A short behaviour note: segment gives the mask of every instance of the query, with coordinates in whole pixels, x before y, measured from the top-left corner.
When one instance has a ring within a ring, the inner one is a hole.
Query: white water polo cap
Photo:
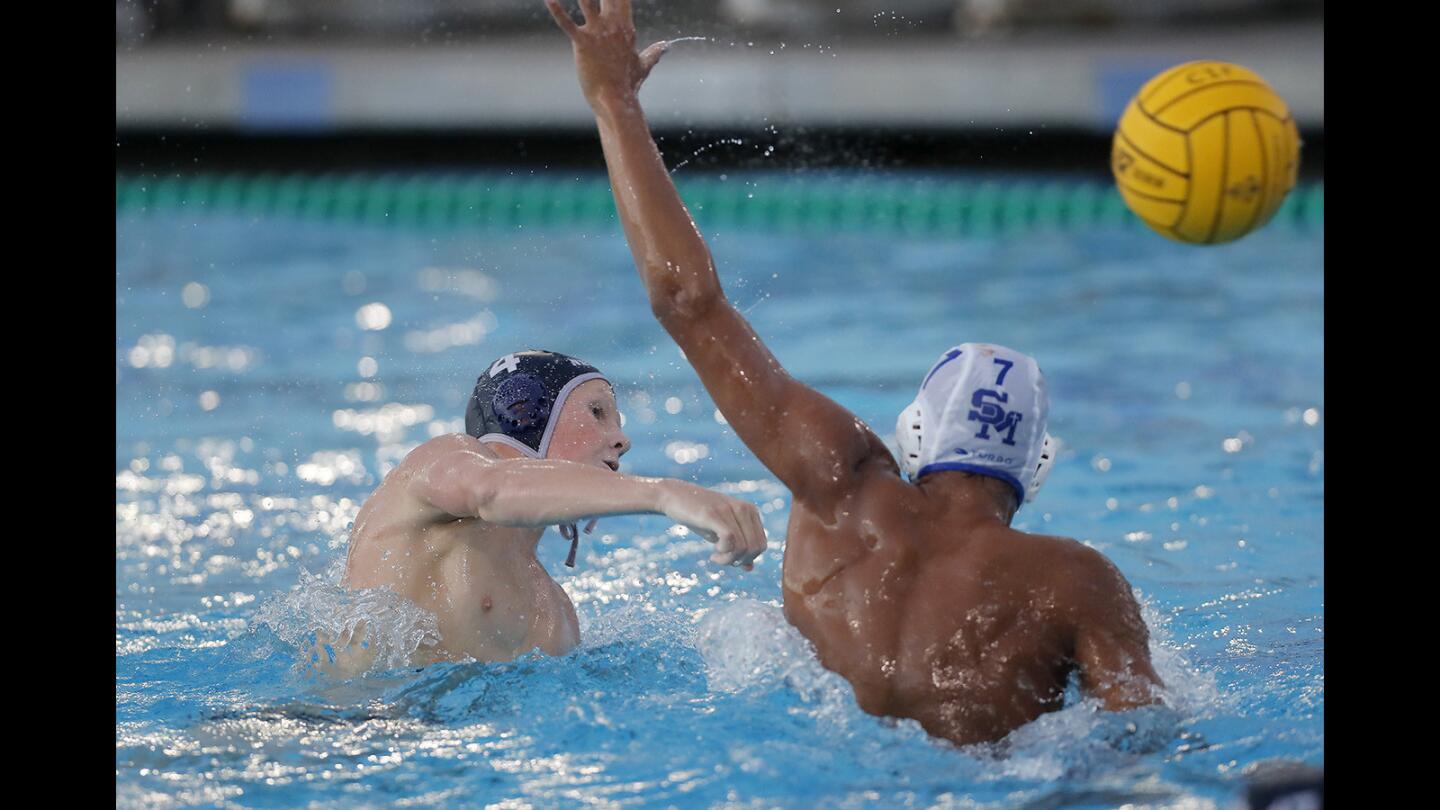
[[[1029,356],[996,344],[964,343],[949,350],[928,370],[915,401],[900,414],[896,430],[902,470],[913,481],[931,472],[952,470],[987,475],[1007,482],[1015,491],[1018,504],[1032,501],[1049,474],[1060,444],[1046,432],[1049,404],[1044,379],[1037,363]]]

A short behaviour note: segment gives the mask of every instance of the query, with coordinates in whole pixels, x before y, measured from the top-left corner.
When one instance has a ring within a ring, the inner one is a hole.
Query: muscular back
[[[994,740],[1043,713],[1060,708],[1068,675],[1104,646],[1106,655],[1120,647],[1145,649],[1145,629],[1122,578],[1098,553],[1072,540],[1022,533],[995,521],[956,521],[947,506],[877,464],[868,466],[851,495],[840,500],[828,516],[799,502],[792,507],[783,577],[785,615],[815,645],[822,664],[848,678],[865,712],[917,719],[929,733],[963,744]],[[1129,688],[1137,704],[1149,701],[1148,690],[1136,690],[1155,677],[1145,659]],[[1092,664],[1088,686],[1103,698],[1117,687]],[[1116,694],[1112,708],[1127,707]],[[1135,655],[1124,654],[1133,669]]]
[[[586,25],[578,26],[553,2],[550,11],[572,42],[582,88],[594,111],[622,224],[654,315],[675,341],[737,436],[794,495],[784,567],[785,611],[790,621],[815,643],[823,663],[848,678],[865,710],[916,718],[934,733],[962,743],[994,738],[1058,703],[1068,667],[1080,669],[1082,686],[1113,708],[1137,705],[1156,681],[1149,667],[1142,623],[1122,577],[1098,555],[1069,540],[1029,537],[1009,529],[1006,518],[972,500],[966,510],[900,480],[896,463],[878,436],[849,410],[791,376],[725,294],[713,259],[663,163],[640,108],[637,89],[665,49],[660,43],[637,55],[628,3],[586,10]]]
[[[655,308],[662,323],[683,349],[732,428],[793,494],[783,573],[785,616],[815,645],[822,663],[851,682],[862,710],[916,719],[931,733],[961,744],[992,740],[1061,705],[1067,674],[1078,669],[1082,688],[1112,710],[1152,703],[1158,678],[1150,667],[1146,631],[1126,581],[1102,555],[1070,539],[1030,535],[1010,529],[1001,503],[1013,503],[1013,494],[998,480],[956,471],[934,472],[915,486],[900,479],[898,466],[882,440],[853,413],[788,375],[736,310],[723,297],[698,298]]]

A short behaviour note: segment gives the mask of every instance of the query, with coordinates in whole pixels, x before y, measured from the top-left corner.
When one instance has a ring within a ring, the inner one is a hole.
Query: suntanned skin
[[[579,644],[578,620],[571,600],[536,558],[536,548],[546,526],[617,514],[662,513],[717,545],[711,561],[750,569],[767,544],[759,515],[754,505],[679,481],[619,474],[618,461],[631,445],[621,429],[613,392],[604,380],[590,380],[575,388],[561,410],[546,459],[532,459],[505,445],[486,443],[463,433],[436,437],[410,452],[363,504],[353,527],[343,584],[351,588],[388,588],[437,616],[442,643],[417,654],[414,665],[443,660],[505,661],[537,648],[550,655],[561,655]],[[353,649],[335,665],[343,675],[364,671],[370,661]]]
[[[869,713],[916,719],[931,734],[962,745],[995,740],[1046,712],[1061,708],[1067,676],[1078,669],[1082,689],[1114,711],[1155,703],[1161,683],[1150,662],[1147,630],[1125,578],[1103,555],[1072,539],[1023,533],[1008,526],[1019,504],[1009,486],[992,478],[947,470],[907,484],[884,441],[848,410],[789,376],[721,289],[712,258],[663,165],[638,101],[638,89],[667,47],[662,41],[637,54],[629,0],[579,0],[584,22],[578,25],[554,0],[545,0],[557,24],[572,40],[580,84],[596,120],[621,220],[655,316],[684,352],[733,430],[793,494],[782,580],[785,616],[814,644],[821,663],[850,681],[860,707]]]

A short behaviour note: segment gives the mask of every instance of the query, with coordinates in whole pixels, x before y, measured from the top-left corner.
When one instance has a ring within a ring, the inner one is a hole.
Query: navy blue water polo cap
[[[570,356],[545,350],[526,350],[499,357],[478,379],[467,406],[465,425],[467,434],[483,441],[507,444],[531,457],[542,458],[546,456],[555,425],[551,418],[560,413],[569,394],[582,383],[597,379],[608,381],[596,368]]]

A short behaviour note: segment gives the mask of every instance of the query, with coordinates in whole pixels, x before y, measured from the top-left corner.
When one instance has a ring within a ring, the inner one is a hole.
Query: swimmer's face
[[[611,385],[603,380],[590,380],[577,387],[567,398],[559,417],[547,456],[618,470],[620,457],[630,449],[631,442],[621,429],[619,412]]]

